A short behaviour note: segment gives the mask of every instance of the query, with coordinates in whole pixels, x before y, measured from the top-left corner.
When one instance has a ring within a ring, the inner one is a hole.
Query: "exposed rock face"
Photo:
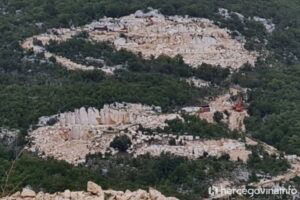
[[[121,191],[107,190],[102,190],[100,186],[90,181],[89,180],[87,188],[87,192],[81,191],[71,192],[70,190],[66,190],[63,192],[59,192],[52,194],[40,192],[36,194],[34,191],[27,189],[23,189],[22,193],[18,192],[13,195],[8,197],[0,198],[0,200],[57,200],[71,200],[69,199],[76,200],[179,200],[174,197],[166,197],[156,190],[152,188],[149,189],[149,192],[140,189],[136,191],[132,192],[128,190],[125,192]]]
[[[95,108],[88,108],[87,110],[84,108],[77,109],[73,112],[63,113],[55,116],[58,122],[51,126],[47,125],[43,126],[33,131],[29,134],[29,138],[31,141],[31,145],[27,146],[28,150],[35,152],[42,157],[46,157],[51,156],[59,160],[64,160],[75,165],[81,163],[85,162],[85,156],[89,154],[101,153],[104,154],[108,151],[111,153],[117,153],[109,147],[115,136],[122,134],[127,134],[132,140],[136,140],[136,144],[140,143],[145,139],[140,132],[137,136],[137,131],[140,127],[154,129],[159,127],[162,128],[166,126],[166,121],[181,118],[179,114],[161,114],[161,107],[150,106],[146,106],[139,104],[119,103],[115,103],[110,105],[105,105],[103,109],[99,110]],[[54,117],[43,117],[43,119],[51,119]]]
[[[225,18],[226,19],[231,19],[232,17],[232,15],[236,15],[241,21],[244,21],[245,18],[244,15],[241,14],[237,12],[231,12],[227,9],[223,8],[219,8],[218,10],[218,14]]]
[[[53,157],[59,160],[64,160],[75,165],[85,162],[85,155],[99,153],[105,155],[106,153],[113,154],[117,153],[116,149],[111,149],[110,144],[116,136],[122,135],[126,135],[130,138],[132,145],[127,151],[134,156],[137,156],[149,153],[153,156],[160,156],[161,153],[170,153],[175,155],[187,157],[191,159],[196,159],[202,156],[205,152],[209,155],[218,157],[225,153],[229,154],[231,160],[241,160],[246,161],[251,152],[247,151],[244,144],[235,140],[201,140],[200,138],[187,135],[182,136],[178,136],[170,134],[156,133],[152,135],[145,135],[138,127],[154,129],[158,127],[162,128],[166,126],[166,120],[179,119],[183,120],[179,114],[162,114],[159,107],[150,106],[146,106],[139,104],[115,103],[110,105],[106,105],[99,111],[93,107],[88,109],[82,108],[73,112],[63,113],[57,116],[58,122],[52,126],[46,126],[38,128],[29,134],[29,138],[33,144],[27,147],[30,151],[35,152],[42,157]],[[175,147],[169,144],[170,139],[175,140]]]
[[[6,145],[10,145],[14,143],[18,136],[19,132],[18,130],[10,130],[3,128],[0,127],[0,142],[1,142]]]
[[[252,20],[262,23],[267,31],[267,32],[272,33],[275,29],[275,25],[272,21],[272,20],[259,17],[256,16],[252,18],[254,19]]]
[[[249,20],[253,20],[260,23],[264,26],[267,31],[267,32],[271,33],[275,30],[276,26],[275,25],[272,21],[271,19],[267,19],[255,16],[252,18],[248,17],[247,19]],[[242,22],[245,22],[246,17],[241,14],[236,12],[231,12],[226,9],[222,8],[219,8],[217,13],[226,19],[231,19],[232,17],[232,15],[236,15]]]
[[[135,53],[141,53],[146,58],[153,56],[157,57],[163,54],[173,57],[177,55],[182,55],[185,62],[195,67],[202,63],[206,63],[223,67],[229,66],[236,69],[247,63],[254,65],[258,53],[247,51],[244,47],[244,43],[231,38],[229,31],[226,29],[222,29],[215,25],[210,20],[201,18],[194,18],[175,16],[165,16],[161,14],[155,9],[147,13],[140,11],[130,15],[119,18],[104,18],[82,27],[67,29],[53,29],[44,34],[38,35],[27,39],[23,42],[22,47],[27,50],[31,49],[36,53],[44,52],[46,58],[55,57],[56,62],[70,69],[77,69],[88,70],[97,68],[93,66],[87,66],[73,62],[66,58],[55,55],[45,50],[44,45],[48,44],[51,39],[60,42],[65,41],[84,31],[88,32],[90,41],[112,41],[117,49],[126,49]],[[101,69],[108,73],[113,73],[113,69]],[[33,41],[41,41],[42,45],[37,44]]]
[[[85,125],[109,125],[132,124],[142,124],[145,128],[161,127],[165,125],[164,122],[166,120],[170,120],[179,116],[175,115],[167,114],[169,115],[159,114],[162,108],[151,106],[146,106],[139,104],[119,103],[115,103],[110,105],[104,105],[103,109],[99,110],[95,108],[88,108],[87,110],[83,107],[79,109],[75,109],[75,112],[70,112],[64,113],[59,115],[59,121],[62,126]]]
[[[70,139],[80,139],[88,136],[86,134],[86,129],[84,126],[110,125],[114,126],[121,125],[132,125],[139,124],[146,128],[155,128],[159,127],[162,128],[166,126],[165,121],[180,118],[180,116],[176,114],[160,114],[161,109],[160,107],[146,106],[139,104],[117,103],[109,105],[104,105],[103,109],[99,110],[95,108],[88,108],[87,110],[83,107],[72,112],[63,113],[59,115],[59,122],[62,127],[69,127],[71,130]]]

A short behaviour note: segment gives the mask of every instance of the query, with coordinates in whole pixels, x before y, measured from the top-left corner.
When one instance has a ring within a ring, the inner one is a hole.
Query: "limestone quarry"
[[[100,109],[92,107],[88,108],[83,107],[67,112],[47,117],[41,117],[38,124],[38,128],[30,132],[28,138],[30,142],[26,147],[28,151],[32,152],[43,158],[53,157],[58,160],[63,160],[73,165],[84,164],[88,155],[98,154],[104,156],[120,153],[109,145],[118,136],[126,135],[132,143],[127,152],[134,157],[149,154],[153,156],[160,156],[163,152],[192,159],[196,159],[206,156],[219,157],[227,153],[231,161],[241,161],[246,163],[251,152],[245,147],[249,145],[255,146],[259,143],[247,137],[245,141],[230,139],[204,140],[198,136],[186,135],[176,135],[157,132],[157,128],[162,129],[167,126],[167,121],[175,119],[185,120],[180,116],[182,112],[197,116],[201,119],[211,123],[216,123],[213,116],[217,112],[224,113],[224,118],[220,121],[226,124],[230,130],[238,130],[242,135],[245,130],[244,120],[248,115],[247,110],[234,110],[235,103],[232,98],[240,93],[246,93],[247,89],[239,88],[240,89],[230,88],[229,92],[218,96],[207,102],[208,111],[198,112],[203,107],[197,106],[183,108],[178,112],[163,114],[160,107],[128,103],[115,103],[107,105]],[[45,33],[28,38],[22,42],[22,48],[26,50],[32,50],[35,54],[44,53],[46,59],[55,58],[57,63],[71,70],[88,70],[99,69],[108,74],[113,74],[115,70],[125,66],[108,66],[101,58],[85,58],[89,59],[98,59],[104,67],[87,66],[47,51],[46,47],[51,40],[60,43],[64,42],[85,31],[88,35],[87,40],[91,42],[111,42],[117,50],[125,49],[148,59],[162,55],[173,57],[180,54],[186,63],[195,68],[203,63],[238,69],[244,64],[248,63],[254,66],[258,56],[258,52],[250,52],[244,48],[244,38],[236,39],[232,38],[229,30],[220,28],[208,19],[177,16],[164,16],[156,10],[151,10],[146,13],[138,11],[130,15],[117,18],[103,18],[81,27],[49,30]],[[105,190],[93,183],[88,183],[88,192],[74,192],[66,191],[61,193],[49,194],[41,192],[37,194],[27,189],[13,195],[2,199],[104,199],[124,200],[126,199],[173,200],[177,198],[167,198],[152,188],[148,192],[143,190],[120,192],[109,190]],[[286,182],[300,174],[300,159],[293,155],[285,155],[292,167],[286,173],[278,176],[260,180],[256,183],[251,184],[255,187],[273,187],[282,182]],[[211,83],[194,77],[182,79],[191,85],[198,88],[211,86]],[[268,32],[272,33],[276,27],[271,20],[256,17],[252,20],[262,23]],[[234,14],[238,16],[241,21],[245,20],[244,16],[238,13],[232,13],[225,9],[220,9],[218,13],[228,20]],[[261,143],[266,153],[280,155],[274,147]],[[217,184],[228,188],[243,187],[235,185],[230,180],[224,180]],[[143,133],[146,128],[154,132],[150,134]],[[216,196],[220,198],[225,196]]]
[[[241,112],[238,112],[232,109],[233,104],[230,100],[230,94],[225,94],[225,95],[217,97],[215,100],[209,103],[210,107],[212,108],[210,112],[200,113],[198,114],[200,118],[206,120],[211,123],[215,122],[213,118],[215,111],[222,112],[228,111],[229,115],[224,117],[226,118],[222,120],[227,124],[228,124],[229,129],[234,130],[245,131],[244,119],[248,116],[247,111],[245,110]]]
[[[94,41],[103,42],[112,42],[117,49],[125,49],[133,52],[137,54],[140,53],[147,59],[153,56],[157,57],[163,54],[172,57],[177,55],[181,55],[186,63],[196,67],[202,63],[204,63],[237,69],[246,63],[254,65],[257,57],[257,52],[250,52],[244,48],[244,42],[233,39],[230,35],[230,30],[220,28],[208,19],[176,16],[165,16],[159,13],[158,10],[151,10],[146,13],[139,11],[133,14],[119,18],[103,18],[81,27],[66,29],[52,29],[43,34],[34,36],[23,41],[22,47],[27,50],[32,50],[36,53],[43,53],[48,60],[51,57],[56,58],[56,62],[69,69],[77,69],[88,70],[97,68],[93,66],[87,66],[73,62],[69,59],[56,55],[50,52],[46,51],[45,47],[51,40],[59,42],[63,42],[85,31],[89,35],[88,39],[92,42]],[[107,73],[113,73],[114,67],[101,69]]]
[[[66,190],[63,192],[57,192],[53,194],[46,193],[42,192],[37,193],[32,190],[28,188],[24,188],[21,192],[18,192],[8,197],[0,198],[0,200],[59,200],[88,200],[145,200],[179,200],[174,197],[166,197],[156,190],[152,188],[149,188],[149,191],[142,190],[140,189],[136,191],[132,191],[126,190],[125,192],[121,191],[109,190],[104,190],[98,185],[90,181],[89,181],[87,185],[87,192],[83,191],[74,191]]]
[[[247,161],[250,151],[246,150],[245,144],[236,140],[227,139],[217,140],[203,140],[197,137],[186,135],[179,136],[170,134],[159,133],[155,133],[151,135],[144,135],[140,128],[148,129],[165,128],[167,120],[179,119],[183,120],[179,114],[161,114],[160,107],[152,106],[145,106],[140,104],[118,103],[109,105],[105,105],[103,109],[99,110],[92,108],[87,109],[83,108],[77,109],[73,112],[64,113],[46,118],[41,118],[39,125],[42,126],[28,134],[31,142],[27,147],[28,151],[35,152],[40,156],[45,158],[49,157],[53,157],[59,160],[64,160],[75,165],[85,162],[85,157],[90,154],[100,153],[104,155],[108,153],[113,154],[117,153],[116,149],[111,148],[110,144],[116,136],[122,135],[126,135],[132,140],[132,147],[127,151],[135,156],[147,154],[158,156],[162,153],[170,153],[175,155],[187,157],[191,159],[196,159],[202,156],[206,153],[211,156],[219,157],[226,153],[229,154],[231,160],[240,160]],[[52,125],[47,125],[48,120],[53,120],[57,122]],[[169,145],[170,138],[175,140],[175,145]]]

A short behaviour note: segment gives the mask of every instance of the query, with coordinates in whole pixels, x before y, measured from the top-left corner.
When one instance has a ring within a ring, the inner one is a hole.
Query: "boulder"
[[[99,198],[99,200],[104,200],[104,192],[101,187],[102,186],[100,186],[95,183],[91,181],[89,181],[87,185],[87,191],[94,195],[97,195]]]
[[[24,198],[33,198],[37,195],[36,194],[33,190],[31,190],[28,188],[23,188],[22,192],[21,193],[21,197]]]
[[[66,199],[70,199],[71,197],[71,191],[69,190],[65,190],[63,194],[61,195]]]
[[[71,192],[70,190],[66,190],[63,192],[57,192],[53,194],[46,193],[40,192],[37,194],[33,191],[25,187],[22,192],[15,193],[15,194],[9,197],[0,198],[0,200],[28,200],[32,199],[37,200],[68,200],[66,199],[73,200],[178,200],[177,198],[171,197],[166,197],[156,190],[152,188],[149,189],[149,192],[145,191],[146,190],[139,189],[136,191],[125,190],[127,192],[111,190],[102,190],[101,186],[100,186],[93,182],[89,181],[87,185],[87,192],[81,191]]]
[[[19,191],[15,193],[10,197],[19,197],[21,194]]]
[[[165,197],[165,196],[161,194],[162,193],[158,191],[153,188],[150,187],[149,190],[149,195],[151,200],[178,200],[177,198],[173,197]]]

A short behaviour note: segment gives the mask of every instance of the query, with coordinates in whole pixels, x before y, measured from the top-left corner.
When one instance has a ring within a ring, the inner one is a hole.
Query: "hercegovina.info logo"
[[[291,186],[286,187],[288,188],[283,187],[267,188],[228,188],[211,186],[210,188],[209,186],[208,192],[211,197],[231,196],[233,195],[246,196],[248,196],[253,197],[259,195],[290,195],[294,196],[294,195],[298,194],[298,190]]]

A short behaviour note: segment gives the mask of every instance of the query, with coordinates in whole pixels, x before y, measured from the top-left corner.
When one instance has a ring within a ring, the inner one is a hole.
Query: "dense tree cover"
[[[111,143],[110,142],[110,147],[111,147],[121,152],[126,152],[129,147],[130,149],[130,147],[132,143],[130,139],[127,135],[123,135],[115,137]]]
[[[289,167],[284,159],[277,160],[272,157],[265,154],[263,159],[259,158],[255,152],[246,165],[241,162],[233,162],[228,160],[229,156],[225,154],[219,158],[211,157],[205,157],[196,160],[192,160],[167,154],[163,154],[159,157],[153,157],[146,155],[135,158],[125,154],[103,158],[101,155],[92,155],[87,157],[86,167],[82,166],[75,167],[62,161],[58,161],[50,158],[46,160],[41,159],[26,153],[19,158],[13,166],[6,185],[6,174],[9,170],[15,157],[11,153],[0,146],[0,160],[1,164],[0,169],[0,196],[10,192],[14,192],[25,186],[30,185],[35,191],[55,192],[67,189],[74,190],[86,190],[86,183],[90,180],[96,182],[105,189],[125,190],[128,189],[132,190],[141,189],[148,189],[148,187],[154,187],[162,192],[166,195],[175,196],[183,200],[199,200],[208,197],[208,187],[221,178],[230,179],[236,178],[236,170],[240,168],[246,168],[256,173],[266,173],[274,175],[281,173]],[[240,183],[246,184],[246,181]]]
[[[261,146],[255,146],[250,149],[252,149],[252,153],[249,158],[247,162],[247,165],[252,172],[252,176],[249,180],[256,181],[252,179],[254,179],[258,180],[256,176],[256,174],[261,174],[272,176],[278,175],[283,172],[288,171],[286,170],[290,168],[290,164],[287,161],[287,160],[282,157],[279,157],[275,155],[270,155],[266,152],[263,150]]]
[[[106,189],[111,188],[118,190],[136,190],[141,188],[146,190],[150,186],[157,188],[165,194],[179,197],[184,200],[195,199],[200,199],[207,195],[209,184],[218,177],[226,177],[231,176],[231,172],[238,164],[227,160],[226,156],[219,159],[213,158],[207,158],[191,161],[184,158],[168,155],[164,155],[154,158],[147,155],[137,158],[133,158],[125,156],[111,157],[104,159],[98,156],[90,156],[87,163],[90,167],[88,168],[82,166],[74,167],[64,162],[51,159],[43,160],[25,153],[16,162],[13,169],[10,174],[7,184],[5,184],[6,175],[5,174],[9,169],[12,163],[12,159],[9,155],[2,152],[0,156],[0,188],[5,190],[0,190],[0,196],[8,192],[14,192],[23,187],[30,185],[34,190],[52,192],[63,191],[66,189],[75,190],[86,190],[86,185],[87,181],[91,180],[97,183]]]
[[[214,121],[218,123],[222,122],[221,121],[224,117],[223,113],[218,111],[216,111],[213,116]]]
[[[61,76],[53,79],[48,77],[43,80],[38,80],[43,83],[31,84],[30,86],[13,84],[9,85],[2,84],[0,88],[0,123],[5,126],[27,129],[30,124],[34,124],[39,117],[49,115],[84,106],[91,106],[101,108],[104,104],[116,102],[123,102],[142,103],[150,105],[157,105],[162,107],[166,111],[176,108],[178,106],[190,105],[199,103],[199,98],[212,94],[214,90],[204,89],[198,89],[190,87],[187,83],[166,75],[156,74],[135,73],[121,72],[115,76],[106,78],[102,81],[101,74],[94,74],[91,72],[65,72],[57,76],[68,75],[64,81],[60,81]],[[17,76],[16,81],[23,82]]]
[[[249,133],[255,137],[288,153],[292,153],[300,154],[300,100],[299,102],[300,96],[300,65],[289,66],[287,67],[283,65],[277,65],[276,67],[270,68],[261,67],[260,69],[254,70],[245,70],[244,72],[240,72],[236,77],[235,81],[245,87],[249,87],[253,89],[249,92],[249,102],[250,104],[248,109],[251,116],[246,121],[246,127]]]

